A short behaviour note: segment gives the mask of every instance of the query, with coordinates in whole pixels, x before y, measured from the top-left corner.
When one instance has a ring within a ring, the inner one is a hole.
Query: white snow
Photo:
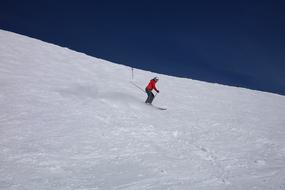
[[[134,82],[143,89],[151,77],[160,76],[158,86],[160,92],[153,103],[169,109],[162,111],[143,104],[147,95],[130,83],[131,77],[131,68],[112,63],[64,48],[6,31],[0,30],[0,190],[48,190],[52,189],[69,190],[122,190],[164,190],[171,189],[180,190],[193,189],[197,190],[246,189],[271,190],[285,189],[285,96],[239,88],[168,76],[135,69]]]

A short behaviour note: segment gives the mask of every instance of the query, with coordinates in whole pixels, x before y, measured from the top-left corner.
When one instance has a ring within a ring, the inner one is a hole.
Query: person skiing
[[[155,87],[157,86],[155,86],[159,79],[160,78],[156,77],[152,79],[151,79],[147,86],[145,90],[148,96],[145,102],[147,104],[152,104],[152,102],[155,96],[154,95],[152,92],[153,88],[158,94],[159,92],[159,90]]]

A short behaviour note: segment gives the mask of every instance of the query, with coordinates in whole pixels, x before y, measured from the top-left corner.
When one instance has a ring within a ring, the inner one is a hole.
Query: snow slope
[[[285,97],[274,94],[161,75],[158,85],[161,92],[154,100],[154,104],[168,107],[165,111],[158,110],[144,104],[146,96],[142,91],[130,83],[131,68],[121,65],[115,64],[37,40],[5,31],[0,30],[0,190],[48,190],[53,189],[68,190],[75,189],[82,190],[113,189],[140,190],[193,189],[198,190],[247,189],[270,190],[285,189]],[[135,83],[143,88],[151,77],[158,76],[158,74],[135,69]]]

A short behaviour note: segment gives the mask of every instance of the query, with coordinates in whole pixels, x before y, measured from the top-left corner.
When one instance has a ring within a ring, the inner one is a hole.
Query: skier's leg
[[[147,99],[146,99],[145,103],[149,103],[150,96],[148,95]]]
[[[151,91],[150,93],[150,99],[149,103],[152,104],[152,102],[154,99],[154,95]]]
[[[148,96],[145,102],[146,103],[150,103],[151,97],[151,92],[150,91],[146,89],[147,96]]]

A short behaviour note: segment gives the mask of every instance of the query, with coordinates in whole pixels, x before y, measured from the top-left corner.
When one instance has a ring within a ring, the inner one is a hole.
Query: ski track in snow
[[[111,190],[184,189],[218,190],[223,189],[285,189],[285,120],[284,116],[285,97],[274,94],[161,75],[158,85],[161,92],[154,100],[155,105],[169,108],[163,111],[155,109],[144,104],[146,96],[141,90],[129,83],[131,71],[128,67],[111,63],[60,47],[23,36],[0,30],[0,181],[0,189],[7,190],[69,189],[86,190],[113,189]],[[135,84],[143,88],[149,79],[157,74],[135,69]]]

